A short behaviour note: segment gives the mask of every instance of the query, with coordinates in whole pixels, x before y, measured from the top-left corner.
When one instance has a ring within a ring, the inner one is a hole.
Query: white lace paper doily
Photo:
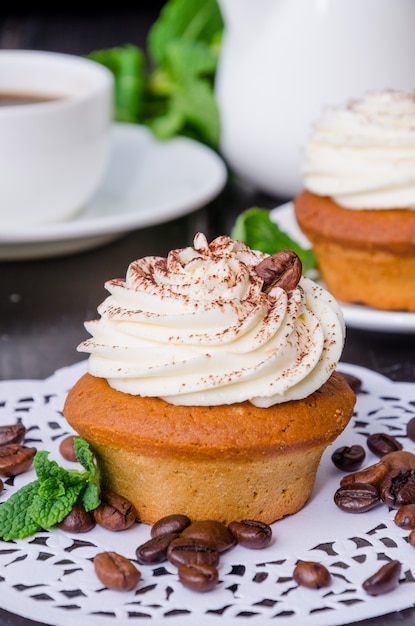
[[[339,445],[365,444],[366,435],[376,432],[388,432],[401,440],[406,450],[415,452],[415,443],[406,438],[406,424],[415,414],[415,385],[411,383],[396,383],[365,368],[340,363],[338,369],[359,377],[364,383],[358,398],[355,414],[346,430],[323,456],[312,497],[300,512],[273,524],[273,540],[270,546],[260,551],[237,547],[221,556],[219,584],[214,591],[203,594],[186,590],[178,580],[175,567],[167,563],[151,566],[138,566],[143,578],[132,592],[117,592],[106,589],[95,576],[92,559],[99,551],[114,550],[134,561],[136,548],[150,537],[149,526],[139,523],[125,532],[115,533],[96,527],[88,533],[71,535],[57,529],[41,532],[24,540],[0,542],[0,607],[18,616],[34,620],[55,626],[71,626],[76,622],[91,626],[150,623],[154,625],[207,626],[225,624],[229,626],[262,625],[269,621],[275,626],[337,626],[407,608],[415,603],[415,549],[407,543],[408,531],[401,530],[393,521],[395,512],[382,504],[366,513],[350,514],[340,511],[333,502],[333,495],[343,474],[333,466],[330,456]],[[84,361],[60,370],[45,381],[0,381],[0,425],[22,420],[27,429],[26,443],[50,452],[50,458],[67,467],[74,467],[63,460],[58,450],[61,439],[72,432],[61,413],[67,391],[87,368]],[[362,582],[391,558],[402,562],[402,573],[399,587],[385,596],[371,597],[362,590]],[[332,579],[331,586],[318,590],[311,590],[297,586],[292,577],[293,570],[298,559],[319,561],[329,569]],[[35,478],[34,469],[13,479],[7,479],[0,501],[5,501],[14,491]],[[365,466],[379,461],[367,450]]]

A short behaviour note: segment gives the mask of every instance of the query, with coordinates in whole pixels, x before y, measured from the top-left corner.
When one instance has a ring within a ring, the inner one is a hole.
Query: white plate
[[[134,561],[136,548],[150,538],[150,526],[138,523],[124,532],[111,532],[97,526],[88,533],[72,534],[55,528],[21,540],[0,543],[0,622],[15,626],[22,626],[27,618],[39,624],[101,626],[131,625],[168,626],[309,626],[338,626],[411,607],[414,603],[415,585],[414,548],[406,543],[409,531],[399,528],[394,521],[395,511],[382,504],[367,512],[356,515],[343,512],[332,501],[343,474],[332,464],[331,455],[338,446],[360,444],[366,449],[365,467],[379,461],[365,446],[368,433],[390,432],[398,437],[407,451],[415,453],[415,443],[406,436],[406,424],[413,413],[414,383],[395,383],[371,370],[340,362],[338,370],[360,377],[363,391],[358,394],[354,417],[340,437],[323,455],[312,496],[301,511],[273,524],[273,542],[264,550],[250,550],[239,546],[221,555],[217,588],[210,593],[200,594],[185,589],[179,581],[176,568],[167,562],[138,567],[143,576],[136,589],[129,592],[110,591],[100,583],[94,572],[93,559],[98,552],[113,550]],[[9,424],[19,417],[27,428],[26,445],[50,452],[50,458],[70,469],[75,465],[64,461],[59,452],[59,443],[71,431],[61,412],[67,391],[86,370],[86,362],[82,361],[70,367],[61,369],[45,381],[23,380],[0,382],[0,423]],[[362,582],[388,560],[397,559],[402,563],[401,585],[389,594],[370,596],[362,589]],[[330,588],[307,589],[296,586],[292,576],[297,559],[322,562],[333,576]],[[0,502],[7,500],[17,489],[36,478],[33,468],[27,472],[6,480]]]
[[[415,313],[388,311],[377,310],[363,305],[353,304],[340,303],[347,326],[360,329],[376,331],[400,333],[415,333]],[[296,241],[305,248],[310,248],[311,244],[301,231],[296,220],[292,202],[289,202],[272,210],[270,214],[271,220],[274,222],[295,241]]]
[[[198,209],[213,199],[224,187],[227,176],[226,166],[220,157],[211,149],[191,139],[179,137],[163,142],[156,140],[147,127],[124,123],[114,123],[112,130],[112,147],[107,173],[100,188],[82,212],[70,220],[26,229],[24,224],[16,231],[0,232],[0,259],[25,259],[70,253],[95,247],[112,240],[132,230],[150,226],[177,218]]]

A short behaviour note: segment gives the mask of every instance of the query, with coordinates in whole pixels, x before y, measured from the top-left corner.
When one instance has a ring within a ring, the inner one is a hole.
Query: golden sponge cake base
[[[294,204],[296,219],[301,229],[312,244],[322,278],[328,290],[339,300],[351,303],[359,303],[383,310],[394,310],[415,311],[415,211],[402,209],[390,210],[355,210],[342,208],[329,198],[318,196],[306,191],[296,198]]]
[[[188,407],[171,405],[158,398],[146,398],[121,393],[111,388],[106,381],[87,374],[80,379],[69,393],[64,408],[64,415],[76,432],[87,440],[98,460],[104,489],[113,490],[129,499],[135,506],[141,521],[152,524],[165,515],[179,513],[188,515],[192,520],[213,519],[227,523],[234,520],[249,518],[270,523],[299,510],[310,497],[321,456],[327,446],[343,431],[353,413],[355,395],[339,373],[334,373],[320,389],[303,400],[288,402],[265,409],[257,408],[248,403],[207,407]]]

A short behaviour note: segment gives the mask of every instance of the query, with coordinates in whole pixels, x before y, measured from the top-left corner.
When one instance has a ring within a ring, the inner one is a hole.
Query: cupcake
[[[315,126],[305,150],[304,169],[304,191],[294,200],[294,210],[298,224],[313,246],[323,281],[331,293],[339,300],[350,303],[359,303],[379,309],[415,311],[415,102],[413,96],[399,91],[370,92],[361,99],[352,101],[344,106],[327,108]]]
[[[328,292],[301,273],[301,262],[295,254],[287,250],[270,257],[224,235],[210,242],[199,232],[192,246],[171,251],[167,257],[147,257],[131,262],[124,279],[112,279],[105,285],[110,294],[98,308],[99,318],[84,324],[90,336],[77,349],[88,354],[88,371],[68,393],[63,412],[71,427],[90,444],[100,466],[103,488],[123,495],[136,506],[140,520],[151,524],[167,514],[183,513],[193,520],[212,519],[226,523],[234,520],[250,518],[269,523],[298,511],[309,499],[322,453],[345,428],[353,412],[356,397],[336,368],[344,345],[345,329],[340,307]]]

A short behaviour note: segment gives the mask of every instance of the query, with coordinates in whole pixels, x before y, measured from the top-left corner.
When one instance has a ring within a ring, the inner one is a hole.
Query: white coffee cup
[[[107,68],[91,60],[73,55],[29,50],[0,50],[0,231],[14,230],[23,224],[27,228],[69,219],[82,209],[96,190],[104,175],[109,156],[110,136],[113,102],[113,75]],[[29,102],[33,97],[37,102]]]

